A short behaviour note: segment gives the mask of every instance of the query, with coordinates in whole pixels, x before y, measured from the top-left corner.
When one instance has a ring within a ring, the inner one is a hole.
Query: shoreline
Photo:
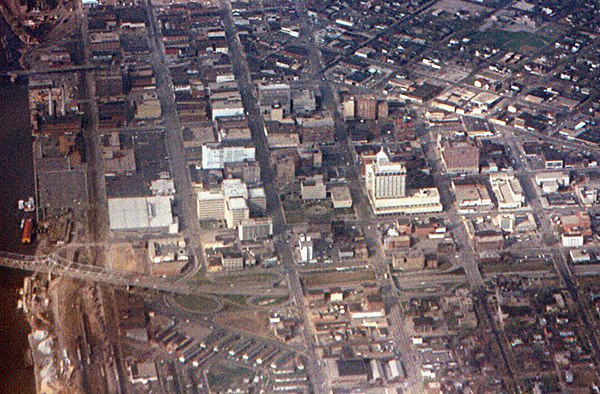
[[[0,162],[5,170],[0,175],[0,187],[3,191],[0,201],[0,220],[4,225],[4,230],[0,237],[0,250],[10,252],[33,255],[36,251],[36,245],[21,245],[20,223],[23,213],[17,210],[17,200],[35,195],[34,164],[27,94],[27,82],[21,79],[14,82],[1,78],[0,83],[0,120],[4,125],[0,132],[0,142],[3,147],[0,157]],[[2,336],[1,340],[5,355],[0,363],[3,371],[0,375],[4,382],[2,391],[16,393],[37,393],[39,371],[34,365],[33,349],[30,343],[30,337],[34,331],[30,320],[23,310],[23,297],[19,294],[31,277],[31,273],[2,268],[0,272],[2,276],[2,285],[0,291],[5,301],[2,312]],[[27,46],[6,18],[6,8],[1,6],[0,34],[3,38],[4,44],[0,51],[0,56],[5,59],[1,70],[7,72],[24,69],[21,63],[23,51]]]

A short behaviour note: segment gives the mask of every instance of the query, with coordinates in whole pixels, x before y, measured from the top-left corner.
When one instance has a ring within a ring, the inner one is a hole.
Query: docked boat
[[[19,200],[18,203],[18,209],[20,210],[24,210],[24,205],[25,201],[23,200]]]
[[[35,209],[35,202],[33,197],[29,197],[29,199],[28,200],[24,202],[24,211],[27,212],[33,212]]]
[[[33,230],[33,219],[28,217],[25,221],[22,231],[22,234],[21,243],[25,244],[29,244],[32,242]]]

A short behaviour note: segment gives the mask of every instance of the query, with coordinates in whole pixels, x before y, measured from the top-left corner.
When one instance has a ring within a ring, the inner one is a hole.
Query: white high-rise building
[[[382,149],[376,156],[374,162],[366,167],[366,175],[365,179],[368,196],[372,206],[373,210],[376,215],[384,215],[402,213],[422,213],[441,212],[443,209],[440,199],[439,191],[435,188],[427,188],[412,190],[411,194],[406,191],[406,167],[401,163],[391,163],[388,156]]]
[[[301,235],[299,239],[300,259],[302,263],[306,263],[313,260],[313,242],[310,236]]]
[[[367,189],[372,199],[399,198],[406,196],[406,167],[401,163],[394,163],[390,162],[388,155],[382,150],[376,155],[374,163],[367,167],[366,172],[366,181]]]

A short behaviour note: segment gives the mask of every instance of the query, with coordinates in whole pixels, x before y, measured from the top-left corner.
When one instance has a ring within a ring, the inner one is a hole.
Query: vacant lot
[[[301,276],[301,280],[305,287],[312,287],[336,284],[362,282],[374,280],[375,276],[374,272],[369,269],[362,270],[342,272],[335,271],[333,272],[313,273]]]
[[[135,248],[129,243],[119,243],[110,245],[110,267],[115,270],[132,272],[143,273],[145,272],[146,264],[146,248]]]

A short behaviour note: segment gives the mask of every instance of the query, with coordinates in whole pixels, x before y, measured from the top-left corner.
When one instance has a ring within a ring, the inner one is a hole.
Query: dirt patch
[[[145,273],[147,266],[146,262],[147,256],[147,252],[145,247],[135,247],[129,243],[118,243],[110,246],[109,265],[112,269],[116,270],[141,273]]]
[[[214,320],[219,324],[236,329],[250,332],[255,335],[259,335],[270,339],[274,339],[269,328],[268,320],[268,316],[266,313],[255,311],[250,311],[246,312],[242,311],[236,311],[234,312],[225,312],[220,315]]]

